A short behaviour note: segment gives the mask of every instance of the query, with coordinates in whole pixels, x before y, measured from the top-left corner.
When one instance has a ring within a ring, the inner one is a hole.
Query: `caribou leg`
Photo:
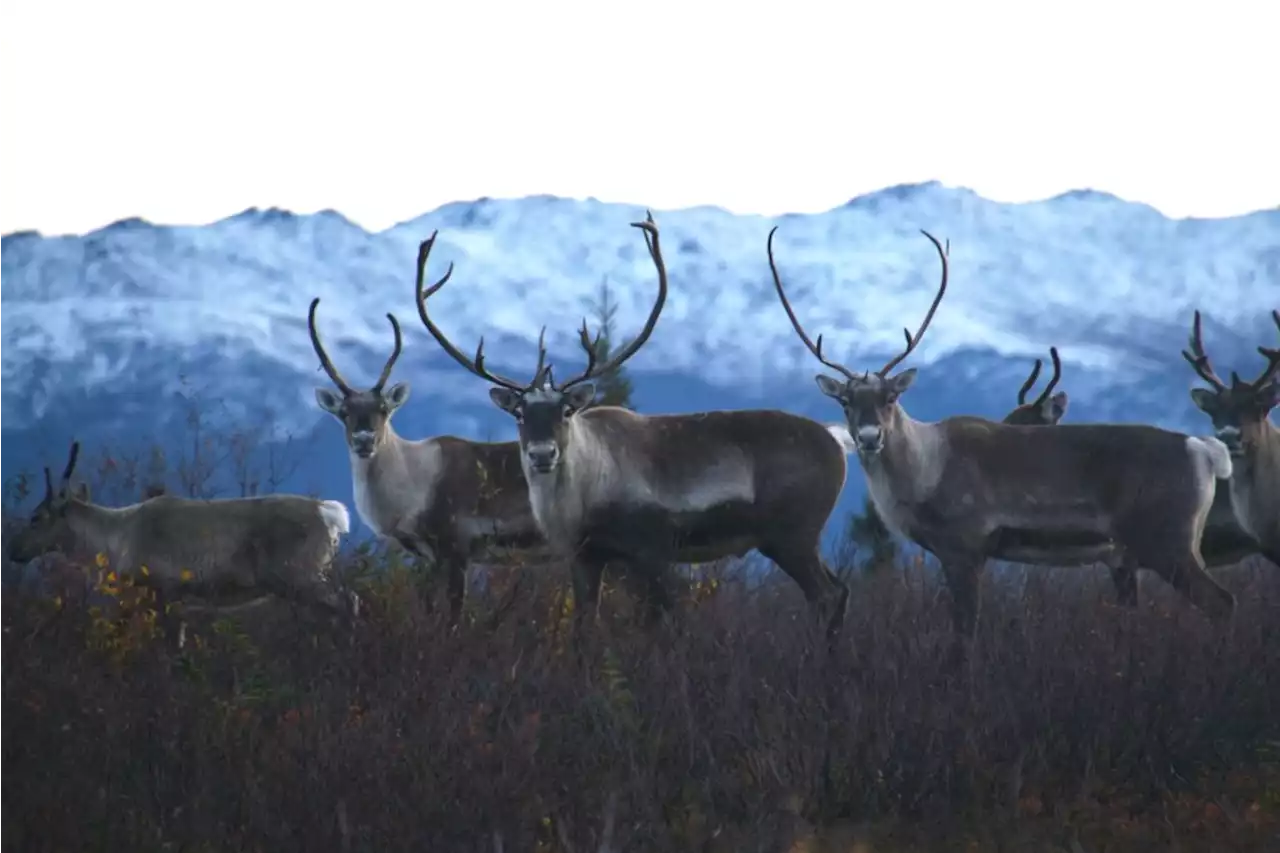
[[[573,612],[574,636],[580,635],[584,619],[590,619],[590,624],[594,624],[599,602],[599,594],[605,566],[605,562],[592,555],[579,554],[575,558],[571,567],[571,577],[574,601]]]
[[[934,553],[939,559],[951,600],[952,627],[957,636],[968,642],[975,638],[979,614],[981,581],[985,565],[985,559],[982,555],[967,551],[946,552]]]
[[[842,631],[847,609],[849,590],[824,563],[813,545],[802,546],[791,543],[772,543],[761,546],[758,550],[791,577],[800,587],[807,601],[818,609],[819,613],[826,618],[826,630],[829,641],[836,639]]]
[[[664,617],[674,609],[675,601],[672,592],[673,581],[670,562],[658,556],[647,556],[643,558],[634,558],[628,561],[624,571],[624,579],[629,589],[643,610],[642,621],[647,628],[651,628],[659,624]]]
[[[1126,553],[1113,559],[1108,565],[1116,592],[1119,604],[1127,608],[1136,608],[1138,604],[1137,565]]]
[[[467,561],[466,557],[455,553],[448,553],[446,557],[442,551],[441,566],[444,572],[448,610],[448,624],[451,631],[459,625],[466,592],[466,579]]]

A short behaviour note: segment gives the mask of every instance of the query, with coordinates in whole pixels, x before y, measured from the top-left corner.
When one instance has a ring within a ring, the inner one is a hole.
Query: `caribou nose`
[[[1226,427],[1217,431],[1217,438],[1223,442],[1233,454],[1241,449],[1241,434],[1239,429],[1234,427]]]
[[[372,454],[375,443],[373,434],[368,432],[358,432],[351,435],[351,446],[354,452],[361,456],[368,456]]]
[[[530,445],[526,450],[531,468],[536,471],[543,472],[551,471],[559,457],[559,448],[553,442],[548,444]]]
[[[881,447],[883,439],[883,432],[879,426],[863,426],[858,428],[854,435],[855,435],[856,442],[860,449],[869,450],[877,450]]]

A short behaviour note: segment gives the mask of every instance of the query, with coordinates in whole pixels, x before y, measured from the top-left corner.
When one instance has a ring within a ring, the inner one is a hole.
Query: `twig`
[[[613,853],[614,848],[612,840],[615,826],[617,799],[617,790],[610,792],[605,809],[605,816],[601,834],[601,841],[597,853]]]

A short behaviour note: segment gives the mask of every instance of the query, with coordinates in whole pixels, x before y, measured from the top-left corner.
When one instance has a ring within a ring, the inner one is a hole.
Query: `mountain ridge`
[[[619,335],[633,335],[650,307],[656,280],[640,235],[627,225],[644,217],[644,206],[544,196],[452,202],[374,233],[332,210],[306,214],[255,206],[203,226],[169,226],[131,217],[80,236],[5,235],[0,244],[3,286],[3,462],[31,469],[38,457],[57,459],[72,431],[102,445],[154,435],[177,442],[183,424],[173,409],[187,379],[229,420],[263,407],[280,421],[277,431],[316,441],[315,478],[325,495],[350,500],[350,478],[338,428],[314,403],[312,387],[323,382],[305,330],[307,304],[319,295],[318,326],[332,356],[351,383],[370,383],[392,349],[387,310],[399,317],[406,342],[394,378],[413,381],[413,396],[395,422],[401,434],[515,435],[509,420],[488,403],[485,385],[451,364],[417,322],[411,291],[418,242],[439,229],[428,277],[455,263],[453,279],[432,300],[432,314],[460,348],[472,349],[482,334],[494,369],[520,376],[531,369],[538,329],[546,323],[551,357],[567,368],[580,362],[575,330],[603,278],[614,286]],[[650,342],[629,365],[642,411],[773,407],[836,423],[841,412],[814,389],[811,376],[821,368],[796,339],[773,291],[763,245],[770,226],[780,225],[775,248],[790,298],[810,335],[824,334],[828,351],[854,369],[876,368],[900,347],[902,326],[917,326],[938,284],[938,260],[919,228],[951,243],[951,282],[933,326],[910,361],[922,378],[903,403],[919,419],[963,413],[999,417],[1009,410],[1033,359],[1058,346],[1072,403],[1066,420],[1141,420],[1203,433],[1209,424],[1188,402],[1194,376],[1179,356],[1195,308],[1205,310],[1205,342],[1220,369],[1252,374],[1256,347],[1275,336],[1268,313],[1280,299],[1280,209],[1216,219],[1169,219],[1150,207],[1097,191],[1071,191],[1042,201],[1006,204],[934,181],[884,188],[819,214],[737,215],[713,206],[654,212],[672,282],[667,307]],[[861,475],[851,472],[846,504],[861,495]]]

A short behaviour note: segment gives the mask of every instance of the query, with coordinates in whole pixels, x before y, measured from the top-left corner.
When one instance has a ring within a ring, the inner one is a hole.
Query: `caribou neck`
[[[1233,472],[1230,481],[1233,508],[1238,522],[1253,537],[1265,541],[1270,529],[1280,529],[1274,519],[1280,518],[1280,428],[1264,422],[1257,438],[1247,444],[1243,455],[1233,459]]]
[[[552,474],[538,474],[529,470],[527,457],[522,451],[521,460],[528,488],[531,509],[538,527],[551,545],[564,548],[576,548],[586,517],[587,506],[607,504],[612,496],[612,487],[618,482],[614,471],[616,466],[608,450],[590,427],[590,418],[596,411],[588,411],[573,418],[569,423],[570,433],[564,458]]]
[[[137,505],[120,508],[105,507],[73,499],[67,507],[67,520],[77,547],[93,554],[105,554],[111,567],[129,571],[128,537],[126,526],[136,510]]]
[[[876,497],[891,495],[897,503],[911,504],[925,500],[938,485],[945,462],[946,440],[941,424],[917,421],[911,418],[899,404],[894,404],[894,421],[886,431],[884,447],[876,454],[858,454],[865,473],[888,493]]]
[[[390,535],[397,529],[407,530],[412,524],[412,519],[432,505],[441,469],[439,445],[433,440],[412,441],[402,438],[387,424],[387,433],[373,457],[366,460],[351,452],[354,497],[357,511],[364,523],[381,535]]]

